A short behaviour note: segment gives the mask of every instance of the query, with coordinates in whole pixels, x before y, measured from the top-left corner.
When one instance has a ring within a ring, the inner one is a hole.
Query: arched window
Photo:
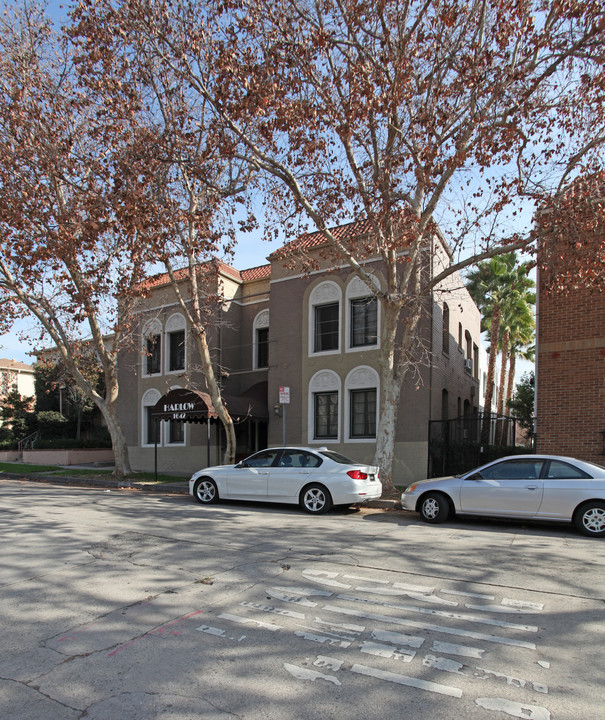
[[[346,331],[347,341],[346,346],[348,351],[378,347],[380,334],[379,330],[380,306],[376,295],[372,294],[366,284],[359,278],[355,276],[349,282],[346,289]],[[373,281],[376,288],[380,289],[379,281],[374,276]]]
[[[253,324],[253,369],[267,368],[269,365],[269,310],[264,310],[257,314]]]
[[[149,321],[144,325],[142,333],[142,376],[148,376],[161,374],[162,370],[161,362],[162,354],[162,327],[161,323],[157,318]]]
[[[360,366],[350,371],[345,380],[345,416],[347,420],[347,441],[361,442],[376,438],[377,426],[379,391],[379,376],[374,368],[367,366]]]
[[[185,371],[186,361],[186,321],[182,314],[173,314],[167,321],[165,326],[166,340],[166,373],[179,372]]]
[[[310,294],[309,299],[309,354],[336,353],[340,351],[340,312],[342,293],[340,288],[334,281],[324,281],[315,287]]]
[[[339,376],[331,370],[320,370],[312,377],[309,386],[309,413],[308,417],[309,437],[309,442],[338,442],[340,438],[339,420],[340,416],[340,398],[341,382]]]
[[[148,389],[144,394],[142,400],[141,425],[140,434],[141,442],[141,446],[149,446],[155,444],[156,436],[157,431],[157,441],[161,444],[161,437],[159,429],[160,423],[155,421],[151,416],[151,411],[161,397],[161,393],[156,389]]]

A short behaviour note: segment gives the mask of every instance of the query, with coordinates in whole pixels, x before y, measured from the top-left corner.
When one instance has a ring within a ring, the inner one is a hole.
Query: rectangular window
[[[184,443],[184,423],[180,421],[175,421],[171,420],[169,423],[169,443],[173,444]]]
[[[318,439],[329,438],[337,439],[338,435],[338,392],[327,392],[325,393],[316,393],[314,396],[314,410],[315,422],[314,426],[315,432],[314,437]]]
[[[256,368],[265,368],[269,366],[268,349],[269,328],[259,328],[256,332]]]
[[[185,330],[175,331],[169,334],[169,371],[183,370],[185,367]]]
[[[376,389],[366,389],[364,390],[352,390],[350,394],[350,434],[351,438],[376,438]]]
[[[314,352],[322,352],[326,351],[337,350],[339,346],[339,302],[315,307],[315,327]]]
[[[161,336],[158,334],[146,339],[146,349],[147,353],[146,362],[147,375],[158,374],[161,372]]]
[[[159,443],[159,426],[160,422],[155,420],[152,416],[151,412],[153,408],[151,407],[145,407],[146,419],[146,444],[154,444],[157,440]]]
[[[369,297],[365,298],[351,300],[351,334],[350,343],[351,347],[357,347],[377,344],[377,297]]]

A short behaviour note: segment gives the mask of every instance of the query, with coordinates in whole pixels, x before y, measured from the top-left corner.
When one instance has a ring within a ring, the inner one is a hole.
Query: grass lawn
[[[57,475],[65,477],[95,477],[111,475],[113,469],[109,468],[65,469],[64,467],[52,465],[39,465],[23,463],[0,463],[0,472],[19,473],[44,473],[50,475]],[[154,473],[133,473],[123,478],[132,482],[155,482],[155,477]],[[189,477],[158,474],[157,483],[167,483],[187,481]]]

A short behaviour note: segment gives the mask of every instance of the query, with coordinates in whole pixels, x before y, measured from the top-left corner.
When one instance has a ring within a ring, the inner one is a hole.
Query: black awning
[[[217,421],[218,417],[209,394],[205,392],[183,388],[179,388],[170,391],[160,398],[156,404],[151,410],[151,416],[158,420],[174,420],[184,422],[208,422]],[[259,393],[251,393],[250,395],[238,396],[223,395],[222,398],[225,405],[234,422],[242,421],[247,418],[267,420],[268,416],[266,402]]]

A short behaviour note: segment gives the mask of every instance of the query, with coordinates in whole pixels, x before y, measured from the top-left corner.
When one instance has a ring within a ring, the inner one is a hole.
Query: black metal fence
[[[533,452],[531,445],[518,445],[517,423],[516,418],[481,412],[447,420],[429,422],[429,457],[428,478],[463,473],[475,467],[503,456]]]

